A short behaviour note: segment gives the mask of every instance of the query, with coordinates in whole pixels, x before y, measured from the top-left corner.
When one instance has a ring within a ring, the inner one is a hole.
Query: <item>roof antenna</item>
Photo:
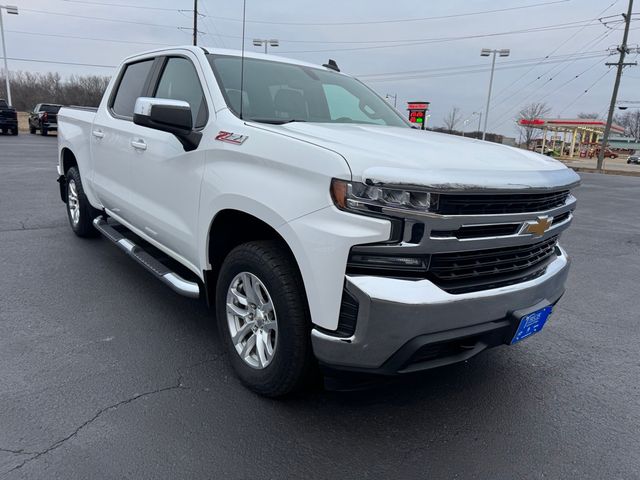
[[[244,64],[245,42],[245,37],[246,15],[246,0],[243,0],[243,9],[242,32],[242,41],[241,60],[240,91],[240,109],[239,116],[242,121],[243,118],[243,111],[244,97],[243,99],[244,91]]]
[[[340,70],[335,60],[331,59],[330,58],[327,64],[323,64],[322,66],[333,70],[339,72],[340,72]]]

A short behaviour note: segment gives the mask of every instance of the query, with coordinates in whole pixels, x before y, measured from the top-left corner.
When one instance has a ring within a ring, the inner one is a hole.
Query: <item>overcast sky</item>
[[[606,50],[622,40],[621,13],[626,11],[628,0],[397,0],[393,2],[386,0],[247,0],[246,49],[259,50],[251,44],[251,38],[279,38],[280,46],[271,52],[320,64],[333,57],[343,71],[357,75],[382,95],[397,94],[399,110],[410,100],[431,101],[430,125],[441,126],[444,116],[456,105],[468,121],[466,130],[476,130],[478,118],[472,114],[485,108],[491,58],[480,57],[480,48],[510,48],[511,56],[497,59],[489,130],[514,136],[513,118],[523,104],[542,101],[553,108],[552,116],[573,117],[579,112],[606,113],[615,75],[604,63],[618,57],[606,57]],[[10,70],[55,71],[65,74],[112,74],[116,66],[124,56],[165,45],[190,44],[193,0],[3,0],[20,8],[19,16],[3,14]],[[240,48],[242,32],[242,0],[198,0],[201,13],[199,43],[211,47]],[[626,100],[640,100],[640,67],[626,69],[618,98]],[[632,25],[629,43],[635,47],[640,41],[640,14],[634,17],[638,26]],[[46,62],[94,64],[77,66]],[[597,20],[605,16],[606,27]]]

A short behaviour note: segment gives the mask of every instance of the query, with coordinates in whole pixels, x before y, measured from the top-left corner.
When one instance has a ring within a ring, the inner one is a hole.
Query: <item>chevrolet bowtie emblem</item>
[[[542,236],[548,230],[552,223],[552,218],[546,216],[538,217],[536,221],[531,221],[526,223],[523,233],[528,233],[537,236]]]

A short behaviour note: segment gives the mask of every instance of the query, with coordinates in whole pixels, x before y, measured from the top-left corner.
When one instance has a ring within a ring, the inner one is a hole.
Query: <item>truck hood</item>
[[[408,185],[425,186],[435,190],[451,190],[478,191],[510,189],[545,190],[574,185],[580,181],[578,175],[558,161],[536,153],[495,143],[409,128],[366,125],[306,123],[290,123],[279,127],[290,135],[335,151],[343,156],[351,169],[353,180],[376,184]]]

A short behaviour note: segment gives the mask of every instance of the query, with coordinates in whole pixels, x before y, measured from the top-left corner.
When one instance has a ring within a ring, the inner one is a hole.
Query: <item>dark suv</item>
[[[57,114],[62,105],[55,104],[37,104],[29,116],[29,129],[31,134],[35,134],[38,129],[42,135],[46,136],[49,131],[57,131]]]
[[[640,164],[640,155],[636,154],[629,156],[627,160],[627,164]]]
[[[10,130],[13,135],[18,135],[18,123],[16,110],[12,107],[10,107],[4,99],[0,99],[0,129],[3,134],[7,134]]]

